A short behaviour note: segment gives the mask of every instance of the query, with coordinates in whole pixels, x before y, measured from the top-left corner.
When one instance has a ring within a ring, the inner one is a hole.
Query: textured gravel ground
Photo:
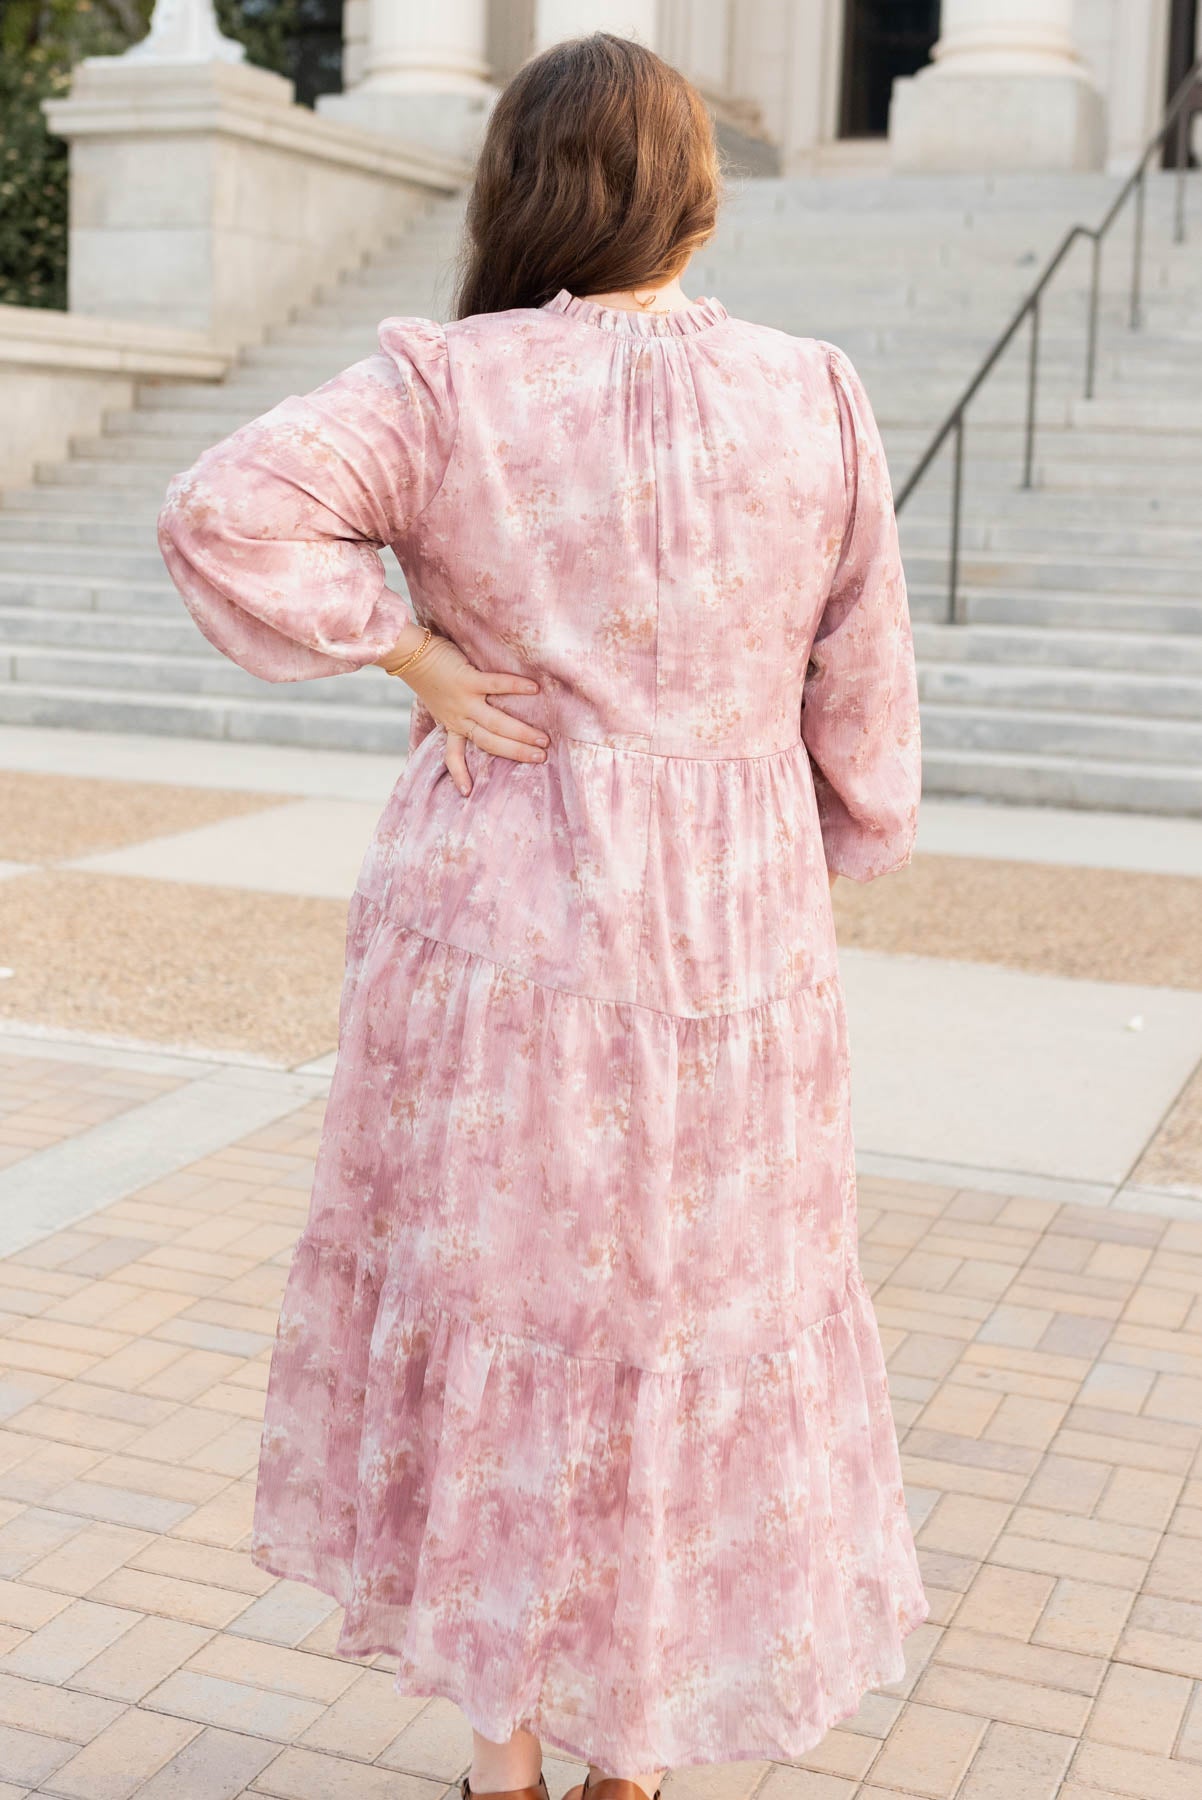
[[[58,861],[137,843],[274,806],[289,796],[185,788],[156,783],[135,783],[30,772],[4,771],[0,777],[0,860],[35,863]]]
[[[248,1052],[292,1065],[327,1052],[335,1042],[347,910],[345,902],[273,895],[71,870],[43,870],[0,882],[0,947],[14,974],[0,986],[0,1017],[56,1027],[218,1051]]]
[[[1202,1191],[1202,1066],[1194,1073],[1133,1171],[1131,1179],[1140,1184],[1170,1188],[1184,1187],[1195,1193]]]
[[[1037,973],[1202,990],[1202,879],[1131,871],[931,855],[915,857],[909,866],[874,884],[837,881],[834,893],[839,940],[842,945],[1004,965]]]

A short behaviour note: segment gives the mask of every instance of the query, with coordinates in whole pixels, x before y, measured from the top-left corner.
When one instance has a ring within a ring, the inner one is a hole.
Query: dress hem
[[[789,1745],[725,1745],[719,1758],[709,1754],[683,1760],[678,1756],[666,1761],[658,1756],[644,1757],[645,1766],[673,1769],[712,1766],[717,1762],[760,1761],[796,1761],[822,1742],[831,1729],[857,1712],[865,1696],[901,1680],[905,1674],[905,1659],[901,1647],[910,1634],[930,1618],[930,1604],[922,1595],[913,1610],[898,1619],[897,1654],[888,1665],[871,1670],[854,1703],[834,1709],[820,1728]],[[450,1681],[429,1683],[405,1678],[398,1669],[393,1676],[394,1691],[402,1698],[444,1698],[459,1708],[472,1729],[496,1744],[506,1742],[518,1728],[530,1730],[542,1744],[585,1763],[603,1764],[613,1755],[612,1744],[602,1737],[587,1739],[561,1732],[537,1707],[510,1721],[476,1711],[468,1701],[464,1688]],[[279,1578],[302,1582],[344,1605],[342,1583],[333,1575],[319,1575],[313,1565],[288,1565],[287,1560],[252,1548],[249,1557],[254,1566]],[[383,1654],[398,1659],[400,1652],[384,1643],[336,1653],[345,1660],[369,1662]]]
[[[790,1349],[659,1372],[570,1356],[448,1314],[369,1267],[371,1259],[306,1239],[298,1247],[273,1364],[250,1550],[256,1568],[318,1588],[346,1609],[335,1653],[356,1660],[395,1655],[397,1694],[439,1695],[460,1706],[478,1732],[500,1742],[524,1725],[560,1750],[608,1767],[641,1768],[802,1756],[873,1689],[903,1677],[902,1639],[929,1615],[905,1514],[886,1383],[867,1290],[853,1261],[846,1304],[802,1329]],[[722,1533],[735,1499],[766,1483],[767,1491],[734,1542]],[[676,1631],[683,1675],[666,1678],[656,1645]],[[659,1580],[664,1569],[695,1572],[709,1560],[709,1598],[697,1603],[706,1581]],[[730,1611],[730,1583],[747,1587],[741,1608]]]

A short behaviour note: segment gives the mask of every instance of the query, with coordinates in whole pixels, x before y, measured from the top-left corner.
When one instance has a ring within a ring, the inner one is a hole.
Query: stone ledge
[[[122,58],[96,58],[77,66],[70,96],[42,103],[49,130],[56,136],[76,138],[214,135],[238,138],[307,158],[393,179],[414,182],[438,192],[454,192],[471,178],[470,164],[422,146],[339,123],[291,102],[291,83],[262,70],[241,65],[210,64],[175,68],[125,62]]]
[[[36,308],[0,304],[0,365],[35,367],[57,372],[76,371],[119,374],[133,378],[153,376],[219,380],[227,373],[232,357],[211,343],[202,333],[178,328]]]

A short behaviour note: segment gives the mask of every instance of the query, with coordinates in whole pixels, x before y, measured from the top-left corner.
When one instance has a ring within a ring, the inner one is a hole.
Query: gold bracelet
[[[433,637],[432,629],[426,626],[424,637],[418,648],[400,663],[394,666],[383,664],[386,673],[391,676],[399,676],[406,670],[412,667],[425,653],[429,647]]]

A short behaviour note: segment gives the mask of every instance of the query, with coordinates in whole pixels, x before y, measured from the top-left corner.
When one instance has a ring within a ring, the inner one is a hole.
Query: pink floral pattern
[[[443,765],[443,731],[418,709],[411,753],[366,855],[350,910],[339,1050],[307,1225],[292,1260],[271,1369],[251,1553],[259,1566],[321,1587],[345,1606],[339,1651],[395,1653],[401,1691],[447,1695],[493,1740],[524,1724],[565,1750],[616,1770],[803,1754],[872,1687],[901,1678],[903,1637],[928,1614],[905,1510],[878,1328],[858,1262],[847,1043],[826,866],[866,881],[909,861],[920,790],[919,727],[910,625],[885,458],[860,380],[840,350],[729,317],[716,299],[661,317],[622,312],[561,292],[545,306],[459,321],[385,320],[376,354],[234,433],[172,482],[159,527],[164,558],[201,630],[233,659],[271,681],[354,670],[393,644],[405,611],[385,586],[377,545],[395,547],[421,619],[455,638],[477,665],[534,673],[544,691],[506,704],[552,735],[545,765],[493,760],[469,747],[474,791],[464,800]]]

